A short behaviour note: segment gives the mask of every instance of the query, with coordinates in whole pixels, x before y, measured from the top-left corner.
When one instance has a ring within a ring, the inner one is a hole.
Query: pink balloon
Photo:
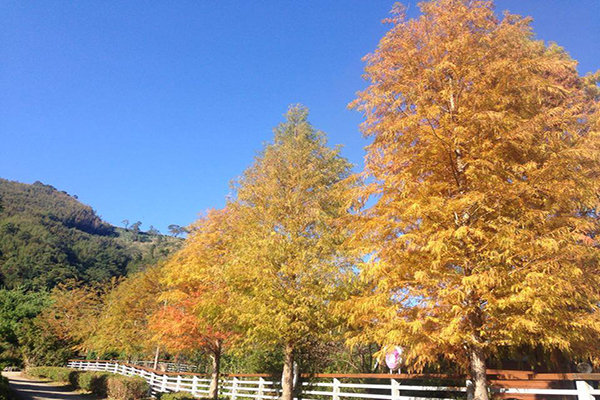
[[[399,368],[402,362],[402,349],[398,347],[394,347],[393,349],[386,354],[385,358],[386,364],[390,370],[395,370]]]

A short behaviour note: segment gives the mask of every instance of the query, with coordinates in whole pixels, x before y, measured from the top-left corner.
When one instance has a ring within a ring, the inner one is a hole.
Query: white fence
[[[467,399],[466,386],[440,386],[410,383],[423,376],[411,375],[359,374],[319,374],[302,383],[301,400],[377,399],[382,400],[396,400]],[[510,387],[506,387],[507,379],[502,380],[504,387],[495,387],[492,380],[492,390],[497,398],[512,399],[557,399],[564,398],[582,400],[595,400],[595,395],[600,395],[600,390],[586,380],[600,380],[600,374],[541,374],[532,378],[522,379],[514,377],[514,382],[510,381]],[[154,397],[159,393],[174,392],[190,392],[196,397],[208,397],[210,378],[204,375],[182,372],[160,372],[141,366],[112,361],[100,361],[70,360],[66,366],[77,369],[91,371],[104,371],[129,376],[140,376],[148,382]],[[279,381],[262,374],[238,374],[236,375],[224,375],[220,382],[220,396],[229,396],[232,400],[243,399],[276,399],[280,397]],[[568,388],[547,388],[552,380]]]
[[[167,361],[159,361],[157,369],[161,371],[172,372],[187,372],[196,373],[201,372],[199,366],[197,365],[183,363],[179,363]],[[128,363],[133,365],[146,367],[149,368],[153,368],[154,364],[154,361],[147,361],[139,360]]]

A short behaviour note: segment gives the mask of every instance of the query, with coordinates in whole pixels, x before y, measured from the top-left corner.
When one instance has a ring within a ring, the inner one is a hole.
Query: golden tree
[[[42,329],[46,330],[58,339],[71,345],[73,350],[82,351],[89,351],[88,341],[98,329],[96,321],[102,311],[104,298],[110,289],[111,285],[103,286],[99,284],[91,286],[85,286],[75,281],[71,281],[57,286],[52,291],[50,297],[51,304],[36,317],[36,322]]]
[[[598,227],[597,211],[600,190],[598,74],[580,78],[575,63],[562,48],[535,40],[528,19],[506,13],[499,19],[490,0],[436,0],[420,4],[422,17],[406,21],[403,8],[396,5],[393,26],[367,60],[366,77],[370,83],[353,105],[365,113],[364,134],[373,139],[366,158],[362,199],[375,198],[358,218],[356,240],[370,257],[361,274],[372,289],[351,302],[352,322],[364,328],[354,341],[373,339],[384,345],[406,345],[410,367],[417,369],[445,358],[469,371],[474,381],[476,399],[487,399],[486,360],[504,346],[538,346],[584,358],[598,356],[600,283],[599,250],[593,233]]]
[[[193,225],[184,247],[168,261],[164,269],[162,281],[167,289],[160,299],[166,301],[166,306],[158,310],[151,320],[151,327],[156,333],[157,340],[166,345],[170,351],[203,350],[209,354],[212,360],[212,376],[209,397],[218,399],[218,386],[220,371],[220,361],[224,348],[233,337],[234,319],[229,315],[230,301],[229,290],[224,274],[226,265],[231,257],[234,234],[234,216],[229,208],[221,210],[212,210]]]
[[[284,352],[283,400],[292,400],[294,359],[306,339],[322,337],[330,332],[332,321],[329,304],[343,293],[343,277],[350,265],[343,247],[346,231],[339,221],[346,213],[348,185],[344,179],[349,175],[351,165],[339,153],[339,148],[327,148],[325,134],[315,130],[307,120],[308,112],[303,106],[292,106],[286,115],[286,120],[274,130],[275,138],[257,157],[253,165],[246,170],[237,185],[237,199],[229,206],[235,208],[237,231],[233,256],[227,269],[228,282],[233,289],[232,302],[238,323],[244,327],[243,336],[248,343],[281,346]]]
[[[111,292],[106,295],[102,311],[99,316],[97,323],[98,328],[88,340],[88,347],[100,353],[115,352],[123,353],[129,357],[136,355],[146,355],[151,353],[158,344],[154,339],[153,334],[149,329],[149,319],[163,304],[158,300],[164,289],[161,283],[161,265],[155,265],[124,279]]]

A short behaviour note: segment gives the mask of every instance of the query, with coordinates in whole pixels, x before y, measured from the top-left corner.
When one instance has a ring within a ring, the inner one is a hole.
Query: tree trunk
[[[286,344],[284,351],[284,364],[282,380],[282,400],[293,400],[293,396],[294,386],[293,382],[294,376],[293,368],[294,364],[294,350],[292,344]]]
[[[489,400],[486,372],[486,363],[484,354],[481,349],[475,347],[471,349],[470,356],[470,362],[471,376],[473,384],[473,400]]]
[[[211,380],[209,391],[209,398],[218,399],[219,391],[220,364],[221,352],[222,350],[221,341],[217,339],[215,347],[211,356],[212,361]]]
[[[176,372],[181,372],[181,365],[180,356],[178,353],[175,357],[176,368]]]
[[[155,355],[153,367],[154,370],[158,370],[158,364],[160,352],[160,346],[157,345]]]

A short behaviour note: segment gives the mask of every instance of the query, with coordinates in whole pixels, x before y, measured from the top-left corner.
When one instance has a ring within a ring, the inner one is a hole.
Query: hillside
[[[6,180],[0,178],[0,202],[2,206],[0,213],[0,286],[9,288],[20,287],[35,289],[50,288],[68,279],[76,279],[88,282],[104,281],[114,276],[119,276],[165,257],[179,245],[181,239],[117,228],[103,221],[92,208],[79,202],[76,197],[39,182],[30,185]]]

